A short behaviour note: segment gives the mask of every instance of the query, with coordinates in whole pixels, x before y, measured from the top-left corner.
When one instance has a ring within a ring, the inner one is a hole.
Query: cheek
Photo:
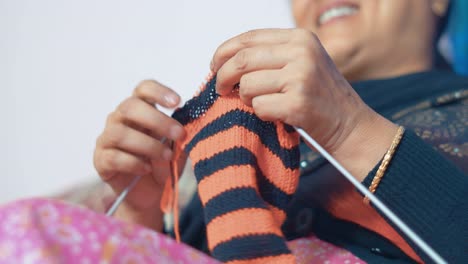
[[[426,0],[390,0],[392,1],[384,0],[362,0],[367,3],[364,15],[365,22],[370,26],[368,27],[371,33],[383,36],[395,36],[393,37],[399,36],[409,28],[411,28],[417,18],[421,16],[421,12],[430,1]]]

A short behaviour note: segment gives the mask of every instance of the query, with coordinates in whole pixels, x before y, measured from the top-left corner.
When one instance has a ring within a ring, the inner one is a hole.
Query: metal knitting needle
[[[424,252],[428,256],[436,263],[440,264],[444,264],[448,263],[420,237],[383,203],[372,193],[366,188],[354,177],[335,159],[317,142],[302,129],[295,127],[296,131],[326,159],[349,181],[351,182],[354,187],[358,189],[361,193],[368,197],[372,204],[376,207],[396,226]]]
[[[119,206],[124,200],[130,191],[131,191],[141,178],[143,176],[139,175],[135,177],[131,182],[122,192],[113,203],[106,213],[107,216],[112,216],[115,212]],[[166,138],[162,138],[161,141],[162,144],[164,144],[166,140]]]
[[[107,216],[112,216],[115,212],[119,206],[124,200],[130,191],[131,191],[141,178],[141,175],[137,175],[132,181],[122,192],[113,203],[106,213]]]

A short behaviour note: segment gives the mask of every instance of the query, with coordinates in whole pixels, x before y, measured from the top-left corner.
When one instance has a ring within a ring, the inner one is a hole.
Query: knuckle
[[[128,98],[121,103],[118,109],[120,113],[124,118],[129,118],[127,117],[131,116],[132,110],[134,109],[137,99],[132,97],[130,98]]]
[[[113,171],[109,170],[104,170],[100,172],[98,172],[98,173],[102,181],[108,184],[110,184],[111,181],[117,173]]]
[[[239,85],[240,89],[239,90],[239,95],[240,97],[243,101],[248,100],[249,100],[253,97],[252,93],[252,89],[254,86],[254,80],[251,78],[244,75],[243,77],[242,75]]]
[[[213,55],[213,63],[215,63],[215,59],[218,59],[224,48],[224,45],[226,44],[221,44],[223,45],[218,46],[215,51]]]
[[[120,140],[117,136],[107,136],[105,139],[105,140],[107,144],[107,145],[112,146],[117,146],[119,144]]]
[[[119,118],[118,119],[118,114],[117,112],[113,112],[109,114],[108,115],[106,118],[106,124],[108,125],[113,123],[118,122]]]
[[[116,151],[107,151],[101,158],[101,165],[102,163],[101,169],[101,173],[108,173],[112,172],[116,170],[119,163],[118,160],[118,155]]]
[[[261,119],[263,119],[265,116],[265,112],[263,111],[263,107],[261,101],[256,98],[253,98],[252,102],[252,106],[254,109],[256,115]]]
[[[247,51],[245,50],[241,50],[243,51],[239,51],[235,56],[233,61],[235,66],[237,70],[245,70],[248,66],[248,60],[249,56]]]
[[[257,36],[257,31],[253,30],[251,30],[244,33],[240,36],[239,40],[241,44],[246,46],[250,44],[254,41]]]
[[[242,88],[240,89],[239,90],[239,95],[241,99],[242,100],[244,101],[250,98],[250,96],[247,90],[249,89]]]
[[[304,42],[308,44],[308,46],[315,46],[316,44],[319,40],[316,34],[306,29],[300,28],[296,28],[294,34],[295,32],[296,40],[298,40],[300,42],[304,43]]]
[[[224,85],[226,81],[225,72],[226,72],[225,68],[222,68],[217,72],[216,77],[216,86],[219,87]]]
[[[123,140],[125,136],[121,133],[119,133],[113,129],[108,129],[102,136],[101,140],[104,142],[106,146],[118,146]]]
[[[252,82],[251,78],[248,77],[248,75],[243,75],[240,80],[239,84],[240,88],[239,92],[241,96],[246,95],[248,93],[249,87],[252,87]]]
[[[155,87],[156,82],[153,80],[144,80],[140,82],[134,90],[134,95],[138,96],[142,96],[153,90]]]

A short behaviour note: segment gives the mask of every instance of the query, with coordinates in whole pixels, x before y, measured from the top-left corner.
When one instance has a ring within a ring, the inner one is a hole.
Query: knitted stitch
[[[279,122],[264,122],[255,115],[253,109],[242,103],[236,88],[231,94],[224,96],[217,95],[215,90],[216,78],[210,74],[207,85],[203,87],[199,95],[186,103],[183,108],[177,110],[172,116],[185,127],[188,136],[181,142],[176,142],[176,149],[183,150],[189,154],[198,184],[198,191],[203,207],[205,222],[207,229],[208,247],[214,257],[221,261],[231,263],[294,263],[295,259],[287,247],[280,227],[286,218],[285,210],[297,186],[299,175],[299,136],[291,127]]]

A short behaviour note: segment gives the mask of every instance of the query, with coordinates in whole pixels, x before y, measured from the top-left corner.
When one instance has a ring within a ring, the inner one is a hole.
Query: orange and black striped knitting
[[[223,262],[236,263],[294,263],[295,259],[287,247],[280,227],[286,218],[285,210],[297,186],[299,175],[299,136],[291,127],[279,122],[266,122],[259,119],[254,113],[252,108],[243,104],[239,97],[237,89],[227,96],[218,96],[215,91],[216,78],[212,77],[199,94],[174,113],[173,117],[185,127],[188,135],[183,142],[177,142],[175,146],[189,154],[198,184],[198,192],[204,208],[205,223],[207,228],[208,247],[214,257]]]

